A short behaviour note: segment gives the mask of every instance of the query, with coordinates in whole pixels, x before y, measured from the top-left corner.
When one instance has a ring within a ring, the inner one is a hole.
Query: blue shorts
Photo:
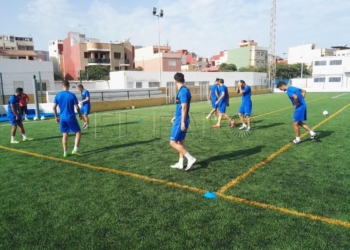
[[[89,104],[84,104],[86,105],[82,105],[81,110],[82,114],[87,115],[91,114],[90,113],[91,105]]]
[[[213,109],[217,109],[217,104],[215,104],[217,100],[218,99],[212,99],[211,104],[212,102],[212,107]]]
[[[22,123],[21,115],[19,116],[20,118],[20,120],[16,120],[16,117],[14,116],[8,116],[9,121],[12,127],[13,126],[21,125]]]
[[[306,107],[299,107],[295,109],[293,117],[293,122],[302,122],[307,120],[307,111]]]
[[[71,132],[75,133],[81,131],[80,126],[77,120],[78,119],[73,119],[75,120],[65,121],[60,120],[60,129],[61,133],[67,133]]]
[[[181,130],[181,121],[174,121],[171,132],[170,136],[170,140],[172,141],[176,141],[176,142],[180,141],[180,142],[185,140],[186,134],[189,126],[189,122],[185,123],[186,130],[184,131]]]
[[[239,109],[238,112],[240,114],[244,115],[251,116],[252,112],[252,104],[248,105],[244,105],[242,104]]]
[[[226,112],[226,107],[227,107],[226,103],[219,103],[218,106],[218,111],[223,114]]]

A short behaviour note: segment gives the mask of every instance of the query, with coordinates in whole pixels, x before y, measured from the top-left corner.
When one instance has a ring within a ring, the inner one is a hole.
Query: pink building
[[[135,49],[135,68],[142,67],[144,71],[181,71],[181,64],[182,54],[175,52],[171,52],[171,47],[165,46],[160,46],[160,56],[158,50],[158,46],[149,46],[144,48]],[[160,63],[159,60],[159,55],[160,57]]]

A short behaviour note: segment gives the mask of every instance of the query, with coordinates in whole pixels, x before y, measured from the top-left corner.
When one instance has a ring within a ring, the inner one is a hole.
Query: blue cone
[[[141,122],[142,120],[142,118],[138,118],[138,122]]]
[[[214,192],[208,191],[208,192],[204,194],[204,197],[208,199],[213,199],[217,198],[217,196]]]

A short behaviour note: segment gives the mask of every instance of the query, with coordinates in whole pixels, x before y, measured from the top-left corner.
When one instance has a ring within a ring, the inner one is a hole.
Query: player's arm
[[[208,96],[208,100],[209,102],[212,98],[212,91],[210,89]]]
[[[220,96],[216,102],[217,105],[225,96],[225,92],[223,92],[221,96]]]
[[[81,101],[81,105],[82,104],[89,101],[90,99],[90,97],[89,92],[86,92],[86,96],[84,100]]]
[[[75,104],[74,106],[78,113],[80,119],[82,119],[82,115],[81,111],[79,107],[79,105]]]
[[[303,97],[304,99],[306,95],[306,90],[302,89],[304,90],[301,90],[301,94]]]
[[[297,95],[293,94],[292,98],[293,98],[295,104],[295,108],[298,107],[299,103],[299,101]]]
[[[229,106],[229,93],[227,89],[227,106]]]
[[[19,118],[18,113],[17,113],[15,108],[15,104],[11,103],[10,106],[11,104],[11,110],[14,115],[15,115],[17,121]]]
[[[185,125],[185,120],[187,115],[188,105],[187,103],[182,103],[181,105],[182,109],[181,124],[181,130],[184,131],[186,130]]]
[[[243,86],[239,85],[239,92],[242,96],[245,92],[244,90],[246,89],[242,89],[242,87]]]
[[[57,103],[54,103],[53,107],[53,111],[56,122],[59,123],[59,117],[57,113]]]
[[[219,97],[218,92],[216,88],[215,93],[215,95],[218,100]]]

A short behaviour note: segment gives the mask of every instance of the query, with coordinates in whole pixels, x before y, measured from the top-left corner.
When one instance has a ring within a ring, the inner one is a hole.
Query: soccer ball
[[[33,119],[35,121],[39,119],[35,116]]]
[[[323,115],[328,115],[328,111],[324,110],[326,111],[323,111]]]
[[[41,116],[41,120],[45,120],[45,116]]]

